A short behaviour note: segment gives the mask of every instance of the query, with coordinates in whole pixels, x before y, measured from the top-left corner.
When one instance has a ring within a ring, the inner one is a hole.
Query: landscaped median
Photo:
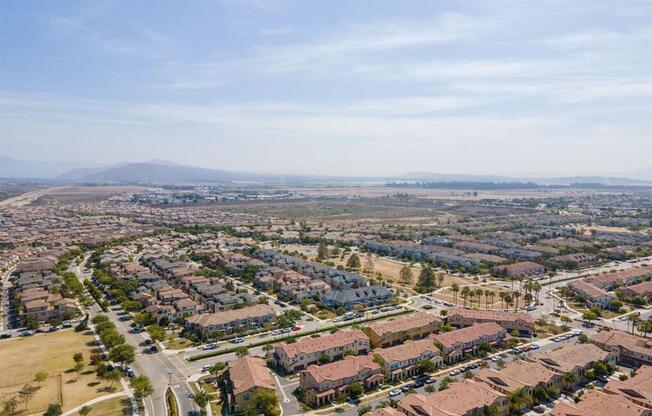
[[[246,345],[247,348],[253,348],[265,345],[267,344],[280,342],[288,339],[308,336],[329,331],[333,329],[339,329],[349,327],[355,325],[359,325],[375,321],[409,314],[415,312],[412,310],[402,310],[402,311],[394,314],[375,317],[369,319],[358,321],[339,324],[298,334],[291,334],[271,340],[263,341]],[[189,357],[187,360],[191,362],[203,359],[226,354],[234,352],[243,347],[240,345],[224,350],[207,352]]]
[[[176,398],[174,394],[170,388],[169,388],[167,389],[166,390],[165,397],[168,416],[178,416],[178,406]]]

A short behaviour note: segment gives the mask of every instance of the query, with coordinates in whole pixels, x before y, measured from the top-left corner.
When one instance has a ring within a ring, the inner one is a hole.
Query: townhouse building
[[[385,321],[378,321],[370,323],[367,327],[366,331],[368,334],[372,347],[387,347],[398,344],[408,339],[420,339],[438,331],[441,326],[441,320],[434,315],[422,312],[412,314]]]
[[[407,341],[402,344],[387,348],[381,348],[373,350],[371,354],[375,361],[381,363],[381,367],[385,376],[388,380],[395,381],[416,375],[418,370],[417,365],[420,361],[427,360],[432,361],[438,368],[443,362],[439,349],[435,347],[431,339],[422,339],[415,341]]]
[[[594,362],[601,362],[614,366],[616,363],[616,354],[603,350],[592,344],[569,344],[555,350],[535,353],[526,358],[527,360],[539,364],[552,371],[562,375],[569,373],[575,375],[575,381],[569,387],[574,388],[587,382],[586,373],[592,366]]]
[[[652,416],[652,411],[629,401],[621,396],[613,394],[609,394],[595,390],[586,390],[578,402],[572,403],[564,401],[560,401],[556,403],[551,413],[551,416],[567,416],[590,415],[637,416]]]
[[[648,409],[652,409],[652,366],[648,365],[644,365],[637,369],[635,375],[626,380],[610,380],[604,387],[604,392],[612,394],[618,394],[637,405]]]
[[[228,366],[222,378],[222,384],[226,393],[225,398],[226,406],[230,414],[236,414],[241,412],[247,405],[251,403],[258,392],[263,391],[275,391],[276,385],[272,374],[263,359],[249,356],[244,356],[228,362]]]
[[[496,275],[496,276],[504,274],[506,277],[527,276],[533,276],[542,275],[545,271],[545,267],[542,265],[534,262],[528,261],[523,262],[519,262],[508,265],[504,265],[496,266],[492,269],[492,274]]]
[[[542,388],[552,392],[554,388],[557,392],[561,391],[563,378],[561,374],[554,372],[539,364],[534,362],[522,361],[513,361],[501,369],[486,368],[479,371],[475,376],[475,380],[480,381],[488,385],[494,389],[508,396],[516,391],[520,389],[532,396],[537,388]]]
[[[321,302],[326,306],[333,309],[342,307],[348,311],[357,305],[372,306],[387,303],[393,296],[393,292],[386,287],[381,285],[375,285],[364,287],[346,289],[326,292],[321,298]]]
[[[610,308],[610,303],[616,299],[614,295],[603,290],[595,286],[584,280],[577,280],[569,283],[567,286],[580,297],[591,307],[599,307],[605,309]]]
[[[293,343],[287,343],[283,342],[276,345],[273,354],[276,364],[287,372],[292,373],[301,370],[314,363],[318,363],[320,358],[324,355],[328,356],[331,362],[341,359],[348,352],[358,355],[367,353],[370,349],[369,339],[363,332],[357,329],[350,330],[340,330],[334,333],[314,338],[310,337],[305,337]]]
[[[316,406],[320,406],[333,401],[342,394],[349,385],[356,382],[362,383],[365,389],[371,389],[381,385],[384,379],[380,365],[375,362],[367,355],[361,356],[346,356],[343,360],[321,365],[311,365],[301,371],[299,385],[306,392],[305,397],[308,402]]]
[[[445,333],[438,334],[431,337],[441,349],[445,362],[450,363],[456,362],[469,355],[476,355],[482,344],[486,342],[491,346],[500,345],[507,336],[507,330],[495,323],[482,323]]]
[[[274,322],[276,315],[274,309],[267,305],[258,304],[235,310],[231,310],[220,312],[208,313],[204,313],[188,317],[185,321],[186,327],[190,330],[196,332],[205,338],[228,335],[238,332],[247,332],[258,328],[265,324]]]
[[[642,337],[622,331],[612,329],[608,331],[602,331],[590,337],[589,341],[600,348],[611,353],[615,354],[618,362],[628,365],[652,365],[652,340],[648,338]]]
[[[468,309],[459,307],[449,309],[447,315],[447,320],[450,325],[457,328],[462,328],[481,323],[485,323],[492,322],[496,323],[510,332],[516,331],[520,335],[532,336],[535,331],[535,322],[533,317],[529,314],[525,312],[500,311]]]
[[[464,380],[450,384],[447,389],[426,395],[418,394],[408,394],[397,406],[398,411],[407,416],[420,416],[481,415],[488,411],[497,416],[507,416],[509,409],[509,400],[505,395],[480,382],[471,380]]]

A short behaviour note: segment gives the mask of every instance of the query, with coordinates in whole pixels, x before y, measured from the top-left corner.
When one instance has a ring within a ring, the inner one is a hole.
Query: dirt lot
[[[467,298],[467,306],[474,306],[483,309],[487,308],[492,309],[501,309],[502,303],[499,297],[499,292],[506,289],[492,285],[482,285],[484,286],[475,285],[468,288],[475,291],[481,289],[483,293],[480,297],[480,302],[478,305],[478,296],[473,296],[473,302],[471,302],[471,297]],[[436,298],[447,302],[454,303],[454,293],[448,288],[433,295]],[[460,290],[457,294],[457,299],[456,301],[457,305],[463,305],[464,303],[461,293],[461,286]],[[485,296],[483,291],[491,291],[495,293],[493,300],[491,296],[487,297]],[[524,305],[524,301],[522,298],[518,300],[520,305]]]
[[[29,385],[36,389],[27,404],[21,403],[21,415],[41,414],[49,403],[61,403],[64,410],[72,408],[96,397],[109,393],[109,385],[98,380],[88,363],[92,348],[89,344],[94,339],[90,332],[76,333],[71,329],[54,333],[3,341],[0,348],[0,406],[9,399],[18,396],[17,392]],[[87,365],[78,376],[73,370],[74,365],[73,354],[80,351],[84,356]],[[45,371],[49,376],[43,383],[34,382],[35,373]]]

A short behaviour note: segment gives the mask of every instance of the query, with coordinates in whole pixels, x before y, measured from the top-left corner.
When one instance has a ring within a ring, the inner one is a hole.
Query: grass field
[[[95,416],[131,416],[133,413],[130,401],[127,397],[117,397],[102,401],[91,406],[91,411],[88,415]],[[74,413],[73,416],[78,416],[80,413]]]
[[[98,380],[91,368],[84,368],[79,375],[73,371],[74,364],[73,354],[81,351],[87,364],[93,347],[91,344],[94,338],[90,332],[77,333],[70,329],[54,333],[3,341],[0,347],[0,407],[7,401],[14,397],[19,397],[18,391],[28,385],[36,389],[27,403],[21,402],[19,415],[41,414],[49,403],[61,403],[64,410],[72,408],[94,398],[110,392],[109,385]],[[49,375],[46,380],[40,383],[33,381],[37,372],[45,372]]]

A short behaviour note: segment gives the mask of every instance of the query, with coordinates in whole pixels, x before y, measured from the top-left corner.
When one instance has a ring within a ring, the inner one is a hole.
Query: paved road
[[[194,371],[184,364],[183,360],[174,359],[162,353],[146,354],[141,344],[150,337],[145,333],[136,333],[132,332],[129,321],[123,321],[119,319],[128,315],[114,307],[105,313],[116,326],[118,331],[125,336],[127,343],[135,347],[137,352],[135,363],[131,366],[137,375],[144,375],[149,378],[154,388],[154,393],[144,400],[146,414],[152,416],[167,415],[164,393],[170,384],[177,399],[180,414],[184,416],[199,414],[199,408],[189,396],[192,391],[187,383],[187,379]],[[90,273],[81,266],[77,266],[72,269],[81,280],[90,277]],[[91,317],[103,312],[95,303],[89,310]]]
[[[11,268],[4,273],[2,277],[2,281],[0,283],[0,333],[10,328],[10,318],[9,314],[10,310],[10,301],[9,290],[11,286],[9,279],[15,268]]]

